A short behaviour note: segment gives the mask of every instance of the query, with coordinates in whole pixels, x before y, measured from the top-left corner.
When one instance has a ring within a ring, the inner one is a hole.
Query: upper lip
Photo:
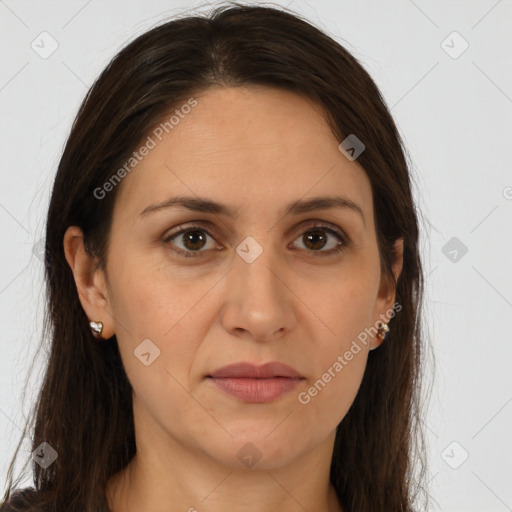
[[[208,377],[217,378],[273,378],[277,377],[296,378],[303,378],[303,376],[295,369],[285,364],[276,361],[274,362],[270,362],[259,366],[252,363],[246,362],[236,363],[225,366],[208,375]]]

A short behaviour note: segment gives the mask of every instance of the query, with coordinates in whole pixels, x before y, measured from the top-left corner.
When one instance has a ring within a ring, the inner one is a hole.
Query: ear
[[[97,259],[86,252],[82,230],[76,226],[70,226],[66,231],[63,242],[65,255],[67,261],[72,271],[81,304],[89,320],[103,323],[103,329],[101,334],[101,338],[108,339],[114,335],[114,325],[111,314],[108,292],[104,272],[97,268]]]
[[[377,326],[379,321],[386,323],[393,317],[396,292],[396,283],[401,273],[403,265],[403,238],[398,238],[394,245],[394,257],[392,265],[392,271],[395,278],[395,282],[392,281],[390,277],[385,275],[381,277],[380,285],[374,313],[374,325]],[[379,337],[375,336],[371,340],[371,350],[377,348],[384,340]]]

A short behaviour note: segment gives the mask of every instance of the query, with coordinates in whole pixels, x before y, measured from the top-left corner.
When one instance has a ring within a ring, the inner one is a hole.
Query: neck
[[[234,468],[222,465],[205,455],[188,450],[181,445],[172,443],[172,451],[163,451],[159,443],[139,443],[137,453],[127,467],[110,479],[107,485],[107,499],[111,512],[217,512],[273,512],[278,509],[283,512],[343,512],[334,489],[329,481],[330,458],[333,440],[329,439],[324,445],[304,455],[288,466],[264,470]]]

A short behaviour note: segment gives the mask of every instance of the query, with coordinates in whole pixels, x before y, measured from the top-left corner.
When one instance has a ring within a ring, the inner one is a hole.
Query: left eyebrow
[[[221,215],[236,219],[239,217],[239,208],[235,208],[206,198],[190,196],[179,196],[172,197],[160,203],[150,205],[143,210],[139,215],[144,216],[148,214],[165,208],[176,207],[182,207],[192,211]],[[305,200],[297,200],[292,202],[286,206],[284,216],[291,215],[298,215],[319,210],[338,208],[348,209],[359,214],[366,226],[364,214],[361,207],[356,203],[348,198],[340,196],[320,196]]]
[[[291,203],[286,207],[285,215],[297,215],[314,211],[327,209],[340,208],[350,210],[359,214],[365,226],[366,226],[365,218],[362,208],[355,202],[348,198],[340,196],[319,196],[321,197],[316,197],[306,200],[298,200]]]

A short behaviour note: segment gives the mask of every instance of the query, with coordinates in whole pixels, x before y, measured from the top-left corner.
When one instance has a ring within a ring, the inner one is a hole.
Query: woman
[[[50,357],[34,415],[33,462],[35,489],[13,497],[12,467],[3,510],[86,511],[303,510],[314,511],[412,511],[424,472],[418,402],[422,355],[420,316],[423,281],[418,246],[418,225],[401,138],[378,90],[366,71],[342,46],[298,16],[283,9],[237,5],[219,8],[208,17],[186,17],[162,24],[135,39],[114,58],[90,90],[79,111],[58,168],[47,219],[45,268],[48,291]]]

